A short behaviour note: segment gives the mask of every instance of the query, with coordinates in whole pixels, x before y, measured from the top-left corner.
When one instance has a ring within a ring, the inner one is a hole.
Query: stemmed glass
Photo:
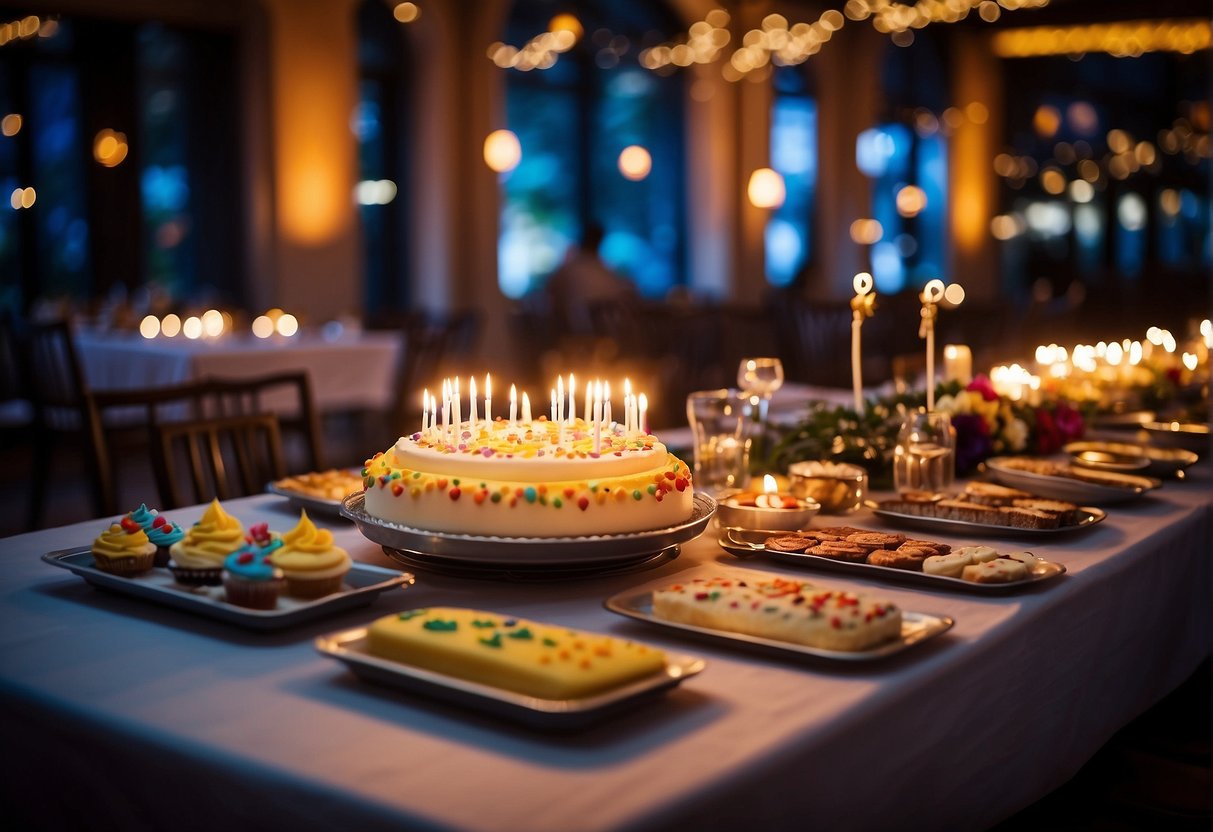
[[[767,409],[770,398],[784,383],[784,370],[780,359],[776,357],[752,357],[742,359],[739,364],[737,378],[739,388],[752,396],[758,398],[754,428],[756,444],[760,446],[752,458],[764,458],[766,454]]]

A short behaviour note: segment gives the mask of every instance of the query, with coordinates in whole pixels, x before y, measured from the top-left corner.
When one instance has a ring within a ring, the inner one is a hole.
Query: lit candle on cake
[[[469,409],[469,428],[474,436],[477,429],[478,414],[477,407],[477,387],[474,377],[470,377],[469,384],[469,398],[470,402]]]
[[[609,431],[612,420],[611,396],[609,380],[604,383],[604,392],[605,398],[604,402],[603,419],[604,425]]]
[[[792,495],[780,493],[775,478],[767,473],[763,480],[764,485],[761,493],[743,491],[727,497],[720,502],[718,510],[721,526],[751,529],[787,530],[800,529],[820,510],[820,505],[810,498],[798,498]]]
[[[426,435],[428,431],[429,426],[427,423],[427,419],[429,412],[429,399],[428,388],[423,389],[422,406],[422,424],[421,431],[422,435]]]
[[[641,392],[638,397],[638,429],[642,435],[648,435],[647,414],[648,404],[647,395]]]
[[[602,387],[601,382],[595,382],[593,401],[594,454],[599,454],[601,451],[601,440],[602,394]]]
[[[575,381],[574,374],[570,372],[568,384],[568,400],[567,419],[570,426],[575,422],[576,414],[575,389]]]
[[[529,425],[533,421],[531,411],[529,396],[525,391],[522,395],[522,421]]]
[[[485,412],[485,419],[488,430],[492,431],[491,398],[491,378],[490,374],[486,373],[485,380],[485,398],[484,402]]]
[[[587,379],[584,400],[584,421],[587,426],[590,424],[592,415],[592,383]]]
[[[633,426],[632,421],[632,394],[631,390],[630,379],[625,378],[624,387],[624,432],[627,437],[631,436]]]
[[[510,405],[509,428],[511,431],[515,429],[517,420],[517,404],[516,385],[511,384],[510,391]]]
[[[552,416],[557,423],[563,423],[564,419],[564,385],[563,376],[558,376],[557,382],[557,386],[554,392],[555,412]]]
[[[456,375],[453,388],[453,413],[454,441],[456,445],[461,437],[462,429],[462,413],[461,402],[460,379]]]

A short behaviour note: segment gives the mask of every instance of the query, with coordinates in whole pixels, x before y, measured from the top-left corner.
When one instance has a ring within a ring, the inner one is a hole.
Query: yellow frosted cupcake
[[[221,584],[223,567],[226,557],[242,547],[245,543],[243,526],[240,521],[225,512],[216,498],[210,505],[200,520],[187,531],[184,538],[171,546],[169,568],[177,582],[187,586],[217,586]]]
[[[105,572],[126,577],[133,577],[148,571],[153,567],[157,546],[149,540],[147,535],[135,520],[124,517],[121,521],[111,524],[109,528],[94,540],[91,548],[96,568]]]
[[[286,579],[288,595],[297,598],[318,598],[341,590],[343,579],[353,564],[346,551],[334,545],[333,533],[326,529],[318,529],[303,510],[297,527],[282,535],[282,546],[269,555],[273,565],[281,569]]]

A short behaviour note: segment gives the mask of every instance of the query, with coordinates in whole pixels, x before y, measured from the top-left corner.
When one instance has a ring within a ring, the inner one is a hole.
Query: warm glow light
[[[278,333],[283,336],[289,337],[295,335],[298,330],[298,322],[295,316],[288,314],[283,314],[277,320],[275,326]]]
[[[1094,193],[1094,188],[1089,182],[1083,179],[1078,179],[1070,183],[1069,188],[1069,193],[1072,200],[1077,203],[1088,203],[1093,199]]]
[[[203,329],[201,319],[195,316],[191,316],[186,318],[182,325],[182,332],[187,339],[198,339],[203,334]]]
[[[1171,51],[1186,54],[1208,49],[1213,45],[1213,31],[1207,18],[1191,20],[1146,20],[1061,27],[1025,27],[1001,30],[993,35],[992,44],[994,53],[1001,58],[1016,58],[1058,55],[1075,55],[1094,52],[1108,53],[1116,57],[1135,57],[1148,52]]]
[[[272,319],[266,315],[261,315],[254,319],[251,326],[252,332],[255,337],[262,339],[269,338],[274,332],[275,327]]]
[[[395,6],[393,10],[393,15],[396,20],[402,23],[410,23],[415,21],[421,16],[421,10],[416,3],[410,2],[402,2]]]
[[[489,134],[484,141],[483,153],[485,161],[489,168],[498,173],[503,173],[513,170],[520,162],[522,153],[520,142],[514,133],[505,129],[499,129]]]
[[[850,225],[850,236],[855,243],[863,245],[871,245],[881,240],[883,235],[883,228],[877,219],[857,219]]]
[[[999,215],[992,218],[990,225],[990,229],[993,236],[997,239],[1005,241],[1012,239],[1024,231],[1024,223],[1012,215]]]
[[[575,15],[568,13],[562,13],[555,16],[550,20],[548,28],[549,32],[556,32],[565,31],[571,33],[577,40],[583,35],[583,28],[579,20]]]
[[[777,172],[769,168],[759,168],[752,173],[749,179],[747,190],[747,194],[750,201],[756,208],[777,208],[783,204],[786,196],[786,191],[783,177]]]
[[[622,175],[626,178],[633,181],[640,181],[649,175],[652,165],[651,155],[644,147],[637,145],[630,145],[622,150],[618,159],[618,167]]]
[[[926,193],[919,187],[912,185],[907,185],[899,190],[896,196],[896,206],[899,214],[904,217],[911,218],[917,216],[927,205]]]
[[[382,180],[361,180],[355,187],[355,200],[362,205],[385,205],[393,201],[397,195],[398,191],[396,184],[390,180],[384,179]]]
[[[146,339],[154,339],[159,334],[161,327],[160,320],[153,315],[147,315],[141,320],[139,328],[140,334]]]
[[[1182,356],[1182,361],[1185,367],[1190,371],[1194,371],[1198,365],[1198,356],[1192,353],[1184,352]]]
[[[111,168],[115,167],[125,160],[129,150],[125,134],[111,129],[106,128],[99,131],[94,138],[93,152],[95,160],[101,165]]]
[[[20,131],[23,121],[21,115],[14,113],[5,116],[0,122],[0,131],[5,136],[14,136]]]
[[[874,288],[874,281],[871,274],[867,272],[860,272],[855,275],[853,279],[853,289],[856,294],[861,296],[866,295]]]
[[[1055,135],[1061,125],[1061,116],[1057,109],[1048,105],[1041,105],[1036,111],[1033,118],[1033,126],[1039,136],[1043,138],[1050,138]]]
[[[201,319],[203,327],[203,333],[208,337],[218,337],[224,332],[224,322],[222,313],[214,309],[209,309],[203,315]]]
[[[172,338],[177,336],[182,330],[182,322],[178,315],[171,313],[164,317],[161,323],[161,333],[166,337]]]
[[[965,291],[959,283],[952,283],[947,286],[944,291],[944,300],[953,306],[958,306],[965,300]]]

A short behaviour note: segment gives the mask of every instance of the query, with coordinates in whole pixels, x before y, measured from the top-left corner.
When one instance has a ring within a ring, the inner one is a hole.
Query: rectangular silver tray
[[[336,612],[368,605],[384,590],[414,584],[414,576],[410,573],[391,570],[355,561],[346,576],[343,591],[314,600],[295,599],[282,596],[275,610],[253,610],[223,601],[223,586],[189,588],[176,583],[168,568],[155,567],[146,574],[130,578],[110,574],[96,568],[89,548],[75,548],[43,554],[41,559],[48,564],[70,570],[92,585],[257,630],[273,630],[292,626]]]
[[[1103,510],[1095,507],[1079,507],[1078,512],[1079,518],[1076,523],[1055,528],[1039,529],[1017,527],[910,514],[884,508],[880,502],[866,501],[865,505],[881,520],[898,527],[906,526],[944,532],[953,531],[958,533],[997,536],[1048,537],[1088,529],[1105,520],[1107,516]]]
[[[953,589],[984,594],[1002,594],[1024,589],[1059,577],[1067,571],[1064,565],[1045,560],[1040,561],[1028,570],[1028,577],[1024,580],[1005,583],[979,583],[952,577],[870,564],[844,561],[805,553],[781,552],[765,549],[762,544],[734,538],[737,530],[728,528],[718,544],[726,551],[742,560],[761,555],[794,565],[852,574],[856,576],[891,582],[921,585],[941,589]]]
[[[541,699],[501,688],[477,683],[369,654],[366,650],[366,627],[360,627],[316,638],[315,646],[320,653],[342,662],[356,675],[363,680],[469,707],[539,728],[577,728],[603,719],[642,702],[677,685],[702,671],[705,666],[704,660],[687,655],[666,653],[667,664],[664,670],[607,692],[588,697],[556,700]]]
[[[787,658],[802,658],[807,657],[845,663],[870,661],[895,655],[946,632],[955,622],[951,617],[903,611],[902,632],[898,638],[877,647],[860,651],[837,651],[770,639],[658,618],[653,613],[651,592],[636,593],[628,591],[609,598],[603,603],[608,610],[644,622],[691,633],[697,636]]]
[[[296,508],[307,509],[311,514],[328,518],[337,518],[348,522],[348,518],[341,514],[342,500],[332,500],[304,494],[278,486],[274,481],[266,485],[266,492],[285,498]]]

